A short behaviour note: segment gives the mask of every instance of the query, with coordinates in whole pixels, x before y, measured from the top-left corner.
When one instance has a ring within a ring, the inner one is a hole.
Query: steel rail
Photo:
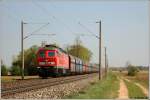
[[[84,79],[94,76],[92,73],[92,75],[88,74],[89,75],[80,75],[73,77],[57,78],[54,80],[53,81],[51,80],[44,82],[31,84],[18,87],[12,88],[2,89],[1,92],[1,96],[2,98],[8,96],[15,95],[13,94],[29,91],[39,89],[47,87],[52,86],[63,84],[76,81],[83,79]]]

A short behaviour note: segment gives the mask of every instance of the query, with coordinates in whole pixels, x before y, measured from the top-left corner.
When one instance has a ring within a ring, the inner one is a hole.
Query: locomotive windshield
[[[56,54],[53,52],[48,52],[48,56],[54,56]]]
[[[39,57],[40,57],[44,58],[45,56],[45,51],[40,51],[39,53]]]

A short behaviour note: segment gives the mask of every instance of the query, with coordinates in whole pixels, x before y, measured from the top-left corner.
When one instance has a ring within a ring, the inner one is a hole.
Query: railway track
[[[56,85],[63,84],[75,81],[78,81],[82,79],[87,79],[87,78],[95,76],[96,75],[95,73],[93,74],[80,75],[76,76],[63,77],[57,78],[46,79],[39,81],[39,80],[36,82],[37,81],[30,83],[29,82],[25,84],[16,86],[15,87],[7,88],[2,88],[1,91],[1,96],[2,98],[5,97],[16,94],[17,93],[25,92],[38,89],[47,87]]]

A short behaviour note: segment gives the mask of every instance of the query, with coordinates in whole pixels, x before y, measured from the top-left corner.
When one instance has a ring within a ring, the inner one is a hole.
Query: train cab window
[[[43,57],[41,58],[45,57],[45,52],[44,51],[40,51],[39,53],[39,57]]]
[[[48,52],[48,56],[50,56],[50,57],[55,55],[55,52]]]

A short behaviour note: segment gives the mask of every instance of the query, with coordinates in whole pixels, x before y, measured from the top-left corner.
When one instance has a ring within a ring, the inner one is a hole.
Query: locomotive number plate
[[[40,65],[45,65],[45,62],[39,62]]]

